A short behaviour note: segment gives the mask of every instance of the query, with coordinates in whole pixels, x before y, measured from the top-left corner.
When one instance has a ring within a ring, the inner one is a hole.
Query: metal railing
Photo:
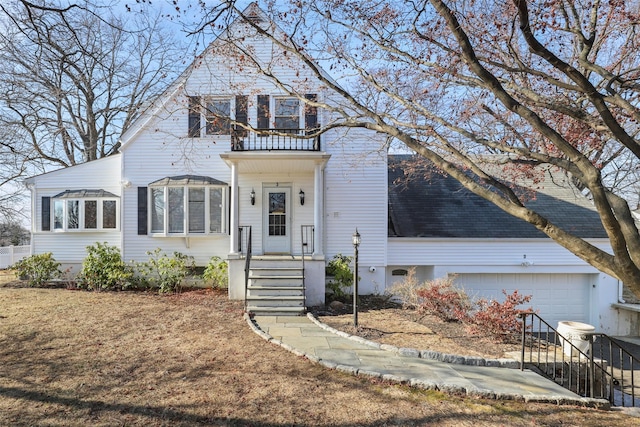
[[[250,243],[249,239],[251,234],[251,226],[238,226],[238,244],[237,251],[242,257],[246,257],[247,252],[250,248]]]
[[[251,226],[240,226],[238,231],[239,235],[238,243],[239,245],[238,252],[245,256],[245,266],[244,271],[245,275],[244,286],[245,295],[244,302],[244,306],[245,312],[247,311],[248,289],[251,259],[252,257],[252,233]]]
[[[314,250],[314,225],[301,225],[301,247],[302,269],[302,282],[304,307],[306,307],[306,286],[305,279],[306,275],[305,264],[305,256],[313,254]]]
[[[640,360],[615,340],[602,333],[583,333],[577,338],[589,344],[586,353],[571,341],[577,337],[565,337],[535,313],[526,312],[518,315],[522,321],[521,369],[529,367],[580,396],[608,400],[613,406],[640,406],[640,399],[636,399],[635,386],[640,367]]]
[[[231,151],[320,151],[320,137],[317,133],[317,130],[297,129],[262,129],[254,131],[249,131],[243,128],[235,127],[231,131]]]

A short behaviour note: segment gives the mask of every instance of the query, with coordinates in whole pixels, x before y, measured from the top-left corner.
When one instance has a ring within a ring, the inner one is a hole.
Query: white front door
[[[290,187],[282,187],[267,187],[263,188],[263,220],[263,249],[265,254],[290,254],[291,250],[291,206],[290,199],[291,191]]]

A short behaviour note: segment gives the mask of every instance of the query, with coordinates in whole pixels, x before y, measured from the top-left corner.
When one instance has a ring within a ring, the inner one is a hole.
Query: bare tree
[[[336,119],[324,126],[359,127],[382,133],[425,158],[469,189],[512,215],[529,222],[565,248],[602,271],[623,281],[640,297],[640,237],[624,195],[637,194],[637,172],[640,155],[639,133],[640,57],[640,11],[637,1],[564,0],[495,2],[482,0],[351,1],[332,0],[294,1],[286,2],[268,1],[263,5],[279,28],[272,28],[244,16],[249,25],[293,56],[302,60],[326,86],[342,96],[340,105],[314,104],[332,111]],[[516,193],[504,175],[532,177],[542,167],[566,172],[580,188],[589,192],[611,243],[612,254],[563,229],[525,205],[527,195]],[[233,1],[222,1],[216,8],[203,10],[203,20],[196,32],[206,31],[243,14]],[[297,90],[263,69],[264,73],[293,94]],[[259,70],[259,57],[244,49],[242,54]],[[331,77],[315,66],[321,63]],[[488,161],[499,157],[500,165]]]
[[[14,131],[0,152],[6,163],[15,166],[9,175],[18,176],[52,167],[64,167],[114,154],[119,148],[118,136],[131,124],[145,102],[163,89],[165,77],[174,75],[178,47],[151,13],[118,16],[105,6],[101,8],[85,2],[59,8],[18,0],[11,5],[0,5],[0,99],[0,127]]]

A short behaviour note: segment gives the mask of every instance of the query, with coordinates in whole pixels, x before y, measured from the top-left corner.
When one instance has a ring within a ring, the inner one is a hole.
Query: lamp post
[[[357,329],[358,323],[358,310],[357,306],[358,290],[358,249],[361,242],[361,237],[356,228],[355,232],[352,236],[352,241],[354,248],[354,272],[353,283],[354,287],[353,292],[353,307],[354,325]]]

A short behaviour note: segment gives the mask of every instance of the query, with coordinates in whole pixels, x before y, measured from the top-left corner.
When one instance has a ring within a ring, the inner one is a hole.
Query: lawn
[[[640,418],[632,418],[619,412],[545,404],[473,399],[358,378],[326,369],[268,343],[252,333],[242,318],[242,306],[216,291],[197,291],[169,296],[124,292],[116,293],[6,287],[0,286],[0,425],[96,426],[285,425],[401,425],[512,426],[565,425],[590,426],[639,424]]]

